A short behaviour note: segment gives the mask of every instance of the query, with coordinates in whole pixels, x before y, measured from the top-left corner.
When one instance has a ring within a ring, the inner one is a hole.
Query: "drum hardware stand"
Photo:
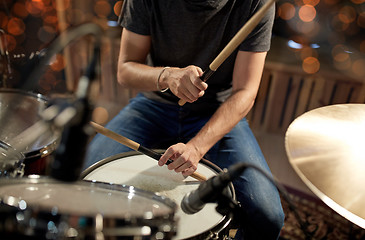
[[[68,181],[75,181],[79,179],[84,162],[84,158],[88,141],[93,132],[91,127],[89,125],[91,118],[93,108],[88,98],[91,82],[95,80],[97,64],[100,54],[100,50],[99,41],[95,44],[92,58],[87,68],[85,75],[80,78],[76,94],[76,100],[69,105],[74,109],[76,113],[74,117],[64,130],[61,140],[60,146],[56,149],[53,163],[51,166],[51,176],[59,180]]]
[[[4,30],[2,29],[0,29],[0,61],[1,59],[1,57],[4,56],[6,63],[3,67],[4,71],[4,74],[2,75],[2,79],[0,79],[0,88],[4,88],[7,87],[7,82],[8,78],[11,78],[12,72],[10,62],[9,53],[7,48],[8,42],[7,44],[6,34]],[[0,68],[1,66],[1,62],[0,63]]]

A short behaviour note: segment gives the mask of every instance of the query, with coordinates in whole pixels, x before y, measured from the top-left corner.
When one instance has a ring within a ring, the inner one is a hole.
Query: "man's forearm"
[[[245,90],[240,90],[235,93],[222,104],[211,118],[206,124],[198,133],[195,137],[190,140],[187,144],[191,144],[195,146],[195,147],[201,155],[202,158],[215,143],[216,143],[226,134],[233,129],[236,124],[244,117],[245,117],[252,107],[254,102],[255,97],[250,94]]]

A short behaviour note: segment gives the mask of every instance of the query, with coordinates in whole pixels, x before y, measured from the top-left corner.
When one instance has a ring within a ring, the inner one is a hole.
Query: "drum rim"
[[[176,210],[177,206],[175,202],[165,196],[161,196],[148,191],[131,186],[123,184],[108,183],[99,181],[89,180],[81,180],[73,182],[66,182],[57,180],[48,176],[39,175],[30,175],[25,177],[19,178],[0,178],[0,188],[4,186],[20,184],[25,184],[29,183],[36,184],[77,184],[81,186],[90,186],[98,188],[105,190],[116,190],[118,191],[133,187],[135,192],[140,195],[144,197],[152,197],[157,200],[165,204],[173,210]],[[0,203],[3,203],[3,196],[0,195]],[[15,204],[11,205],[12,204],[4,203],[6,204],[15,207],[19,207]],[[73,215],[74,216],[78,216],[77,214]],[[13,197],[14,199],[18,198]],[[41,206],[38,207],[42,208]],[[89,215],[92,216],[93,214]]]
[[[54,134],[47,144],[37,149],[31,149],[30,151],[23,153],[25,157],[25,160],[37,158],[41,157],[45,157],[49,155],[56,149],[60,142],[60,138],[61,138],[60,134]],[[49,100],[47,97],[40,93],[37,93],[23,90],[19,89],[5,88],[0,88],[0,95],[1,93],[12,94],[17,94],[26,96],[34,98],[37,102],[40,102],[46,105]]]
[[[45,102],[48,102],[48,98],[42,94],[41,93],[37,93],[23,90],[19,89],[5,88],[0,88],[0,93],[16,93],[33,97],[37,99],[37,100],[41,100]]]
[[[39,204],[31,204],[24,209],[19,206],[19,200],[23,200],[20,198],[9,196],[0,196],[0,205],[11,209],[18,218],[18,213],[23,213],[23,216],[30,216],[29,219],[23,220],[22,221],[16,220],[18,224],[16,225],[22,225],[22,222],[28,222],[32,219],[40,219],[44,220],[44,217],[51,217],[57,219],[60,221],[69,223],[75,220],[75,218],[92,224],[85,226],[78,225],[77,229],[82,231],[85,230],[84,234],[90,234],[90,228],[96,227],[92,225],[97,222],[98,215],[102,215],[103,225],[103,234],[106,236],[112,236],[116,232],[120,232],[121,229],[132,227],[139,227],[148,226],[152,228],[157,227],[153,224],[164,222],[172,224],[171,232],[167,231],[165,233],[175,234],[175,215],[177,207],[176,203],[169,198],[133,187],[136,194],[143,197],[149,197],[164,204],[169,207],[170,211],[168,213],[156,215],[151,218],[124,216],[118,217],[114,215],[112,216],[107,216],[100,214],[77,214],[69,212],[65,213],[59,212],[54,213],[52,210]],[[28,175],[30,176],[19,178],[4,178],[0,179],[0,187],[5,186],[30,183],[37,184],[68,184],[68,183],[72,184],[76,183],[80,186],[90,186],[107,190],[119,191],[129,189],[129,185],[116,184],[94,181],[87,181],[87,180],[72,182],[63,182],[47,176],[35,175]],[[20,234],[25,234],[24,225],[23,227],[17,226],[18,230],[21,231]],[[13,205],[7,201],[10,198],[14,198],[10,201],[15,203]],[[33,227],[26,223],[26,228],[33,228]],[[125,227],[125,222],[129,224]],[[0,230],[1,233],[4,230]],[[66,234],[65,232],[60,234]]]
[[[118,159],[125,157],[127,157],[139,155],[143,155],[145,154],[135,151],[127,151],[129,152],[124,152],[113,155],[103,159],[93,164],[81,172],[80,177],[82,180],[89,174],[96,169],[106,164]],[[219,222],[218,222],[207,231],[211,231],[218,230],[220,232],[227,226],[232,222],[233,218],[226,215],[222,215],[222,217]],[[208,160],[204,158],[200,160],[204,165],[217,173],[224,171],[218,166]],[[232,183],[229,184],[230,193],[232,194],[232,198],[236,201],[236,196],[234,187]],[[185,240],[191,240],[196,239],[196,237],[201,235],[201,234],[182,239]],[[156,152],[163,153],[164,151],[165,150],[157,149]]]

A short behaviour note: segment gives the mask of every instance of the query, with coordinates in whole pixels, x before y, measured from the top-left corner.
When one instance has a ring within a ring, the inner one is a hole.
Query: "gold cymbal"
[[[286,133],[285,142],[286,151],[291,165],[302,180],[321,200],[338,213],[350,221],[365,229],[365,104],[339,104],[318,108],[310,111],[300,116],[291,123]]]

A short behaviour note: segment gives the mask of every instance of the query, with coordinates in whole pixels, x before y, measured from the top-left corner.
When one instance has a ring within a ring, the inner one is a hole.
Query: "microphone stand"
[[[88,98],[89,91],[91,82],[95,79],[95,70],[97,67],[97,60],[100,54],[100,48],[98,43],[94,48],[93,57],[86,71],[86,74],[80,78],[76,95],[76,101],[72,102],[71,105],[76,113],[74,118],[64,129],[59,147],[56,149],[53,163],[51,166],[51,176],[59,180],[68,181],[75,181],[79,179],[82,169],[88,141],[93,131],[89,125],[93,108]]]

